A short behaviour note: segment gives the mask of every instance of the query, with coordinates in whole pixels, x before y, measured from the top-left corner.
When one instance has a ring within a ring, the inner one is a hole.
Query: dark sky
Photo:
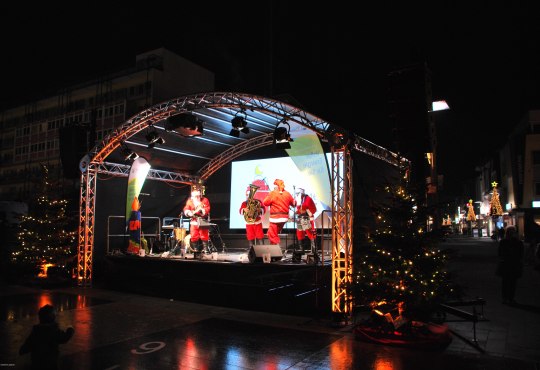
[[[137,8],[131,4],[127,7],[87,5],[89,9],[78,9],[3,5],[0,11],[3,77],[0,101],[2,109],[14,102],[31,98],[63,86],[133,65],[136,54],[163,46],[215,72],[217,89],[279,96],[283,93],[293,97],[307,110],[333,123],[354,129],[361,136],[389,148],[392,142],[388,124],[386,77],[389,72],[412,63],[426,62],[432,73],[433,97],[447,99],[452,111],[440,113],[436,119],[442,134],[439,140],[441,165],[447,178],[456,180],[471,175],[476,161],[490,154],[528,109],[540,108],[540,16],[530,9],[516,5],[509,7],[497,5],[457,5],[447,0],[421,8],[399,8],[387,2],[378,8],[341,2],[318,5],[301,6],[282,1],[264,3],[239,1],[229,3],[169,6],[153,3]]]

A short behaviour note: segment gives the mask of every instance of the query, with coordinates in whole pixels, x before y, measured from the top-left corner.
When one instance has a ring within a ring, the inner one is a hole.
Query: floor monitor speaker
[[[271,262],[279,261],[283,258],[283,253],[279,245],[275,245],[269,244],[271,245],[255,245],[251,247],[248,253],[248,258],[251,263],[260,262],[268,263]]]

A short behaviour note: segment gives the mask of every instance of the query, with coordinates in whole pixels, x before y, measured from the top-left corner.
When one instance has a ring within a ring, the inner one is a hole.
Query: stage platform
[[[318,254],[318,261],[308,252],[288,250],[279,259],[274,257],[269,261],[260,257],[254,260],[249,258],[249,249],[229,249],[210,253],[203,253],[199,256],[189,253],[182,255],[172,255],[169,251],[142,256],[125,254],[116,252],[105,256],[97,265],[94,272],[94,285],[106,288],[172,299],[253,310],[301,315],[330,311],[331,293],[331,257]]]

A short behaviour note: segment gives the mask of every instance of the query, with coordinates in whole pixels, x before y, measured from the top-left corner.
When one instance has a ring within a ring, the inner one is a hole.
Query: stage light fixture
[[[164,127],[166,131],[173,131],[183,136],[188,137],[203,136],[203,121],[199,120],[195,115],[191,114],[182,114],[168,117],[165,121]]]
[[[343,148],[347,145],[349,140],[349,137],[348,132],[334,128],[327,133],[327,139],[330,144],[337,148]]]
[[[156,144],[157,144],[161,145],[165,143],[165,140],[155,131],[151,131],[145,136],[147,141],[148,141],[148,148],[154,148]]]
[[[274,142],[274,147],[277,149],[290,149],[291,147],[290,142],[294,141],[290,135],[290,125],[283,120],[277,124],[273,134]],[[280,124],[286,125],[288,127],[280,126]]]
[[[242,111],[237,112],[235,116],[231,120],[232,128],[229,134],[234,137],[238,137],[240,136],[240,132],[247,134],[251,131],[249,129],[247,126],[247,115],[244,110],[240,110]]]
[[[136,152],[132,152],[127,156],[125,157],[126,161],[133,161],[140,157],[139,156]]]
[[[124,156],[124,160],[127,161],[133,161],[139,157],[139,155],[135,152],[130,149],[124,144],[122,144],[121,151],[122,155]]]

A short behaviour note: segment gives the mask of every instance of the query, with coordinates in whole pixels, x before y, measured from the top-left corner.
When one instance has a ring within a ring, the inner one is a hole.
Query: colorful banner
[[[132,204],[131,209],[132,207],[131,215],[128,221],[129,241],[127,252],[133,254],[138,254],[141,246],[141,213],[139,210],[140,206],[137,198],[135,198]]]
[[[126,221],[129,220],[132,210],[132,204],[135,198],[138,198],[143,185],[147,175],[151,167],[149,163],[144,158],[140,157],[133,162],[130,171],[128,181],[126,204]]]

